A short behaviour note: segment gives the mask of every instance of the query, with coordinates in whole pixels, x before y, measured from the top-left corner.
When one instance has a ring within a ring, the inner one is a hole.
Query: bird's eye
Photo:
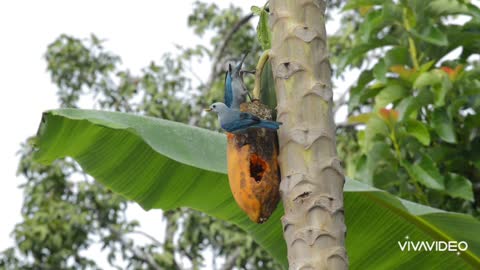
[[[214,108],[216,108],[216,105],[211,106]]]

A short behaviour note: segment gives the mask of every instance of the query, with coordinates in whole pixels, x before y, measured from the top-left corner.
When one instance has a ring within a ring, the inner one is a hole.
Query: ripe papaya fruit
[[[277,132],[273,130],[255,128],[247,130],[247,132],[240,134],[227,133],[227,153],[228,175],[231,190],[236,201],[239,206],[249,217],[253,221],[257,223],[263,223],[268,219],[275,209],[278,203],[280,196],[279,192],[280,176],[280,172],[278,162],[278,141]],[[253,102],[247,103],[243,103],[240,108],[242,111],[251,113],[263,119],[272,120],[272,111],[257,100]]]

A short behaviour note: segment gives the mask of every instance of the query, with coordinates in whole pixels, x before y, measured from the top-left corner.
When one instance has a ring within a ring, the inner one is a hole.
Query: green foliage
[[[195,12],[188,17],[188,24],[199,36],[203,36],[208,31],[212,31],[216,34],[211,38],[210,42],[213,47],[211,54],[219,50],[225,38],[232,29],[244,17],[242,10],[238,7],[230,6],[227,10],[222,10],[215,4],[209,4],[198,1],[193,3]],[[225,49],[222,56],[218,61],[232,60],[233,57],[242,55],[245,51],[249,51],[253,55],[260,50],[260,46],[255,38],[256,33],[251,24],[246,24],[238,28]],[[253,58],[249,57],[245,63],[247,66],[252,62],[248,62]]]
[[[273,109],[273,119],[276,119],[276,111],[277,103],[275,87],[272,69],[270,60],[268,60],[265,64],[262,74],[261,79],[261,86],[260,99],[262,103]]]
[[[339,137],[349,137],[348,141],[339,140],[340,152],[344,158],[349,176],[385,189],[404,198],[452,211],[466,212],[478,216],[480,203],[480,171],[477,165],[479,148],[480,80],[480,64],[473,55],[479,51],[480,37],[480,9],[475,5],[455,0],[421,1],[417,0],[399,1],[354,0],[343,7],[351,14],[345,18],[340,30],[331,38],[336,73],[340,74],[347,68],[358,68],[361,74],[350,91],[350,98],[348,103],[349,123],[366,126],[364,130],[355,127],[339,131]],[[452,24],[456,14],[468,15],[469,20],[463,25]],[[456,49],[462,50],[459,57],[449,61],[441,59]],[[358,121],[368,115],[368,120]]]
[[[127,203],[122,197],[105,189],[102,185],[94,182],[82,173],[78,173],[79,167],[70,159],[56,161],[49,166],[43,166],[32,159],[33,150],[29,144],[25,144],[21,152],[22,158],[19,167],[19,172],[27,178],[27,182],[21,185],[25,192],[24,203],[22,210],[23,222],[18,224],[15,229],[15,239],[20,253],[25,255],[27,259],[12,258],[14,249],[11,254],[4,253],[0,261],[0,266],[30,269],[97,269],[96,263],[77,251],[88,247],[93,240],[90,232],[98,232],[97,236],[104,241],[104,248],[111,257],[120,249],[129,250],[131,244],[123,241],[116,241],[116,236],[110,234],[114,226],[116,231],[132,231],[138,227],[138,223],[134,221],[127,221],[124,214]],[[132,258],[132,264],[137,265],[138,259]],[[122,257],[127,258],[128,254]]]
[[[101,40],[92,34],[89,40],[83,41],[66,35],[62,35],[49,45],[45,58],[47,62],[47,68],[50,72],[52,80],[59,88],[57,94],[62,107],[75,107],[81,95],[89,90],[95,92],[104,93],[108,91],[107,95],[111,97],[113,90],[111,87],[113,83],[110,76],[116,66],[120,61],[119,57],[104,50]],[[111,99],[115,98],[119,99],[121,98],[117,95]]]
[[[48,163],[56,158],[56,148],[66,150],[61,156],[75,156],[84,170],[110,189],[139,203],[145,209],[158,208],[170,210],[185,206],[240,225],[244,230],[255,231],[253,235],[257,241],[267,247],[278,247],[284,244],[279,230],[279,236],[272,241],[272,235],[263,234],[265,230],[272,231],[274,227],[268,223],[261,227],[251,222],[248,218],[238,207],[233,199],[226,178],[226,140],[223,134],[170,121],[121,113],[67,109],[45,114],[36,144],[41,146],[35,156],[43,163]],[[189,243],[188,250],[199,249],[192,242],[199,243],[199,233],[209,228],[196,229],[197,224],[191,224],[194,219],[206,219],[199,217],[190,218],[182,225],[191,227],[189,236],[179,242]],[[255,245],[245,246],[238,245],[243,241],[253,241],[239,235],[236,243],[230,243],[248,255],[255,251]],[[282,262],[287,258],[277,254],[285,252],[285,248],[271,253]],[[281,210],[271,219],[279,222]],[[254,257],[245,257],[246,261],[258,259]],[[43,147],[55,141],[55,146]],[[87,159],[77,159],[77,154]],[[207,242],[208,234],[204,233]]]
[[[145,208],[173,209],[184,206],[199,210],[212,216],[231,222],[246,231],[284,266],[287,265],[286,247],[283,237],[281,219],[283,209],[280,205],[266,223],[259,225],[252,222],[239,208],[231,195],[226,174],[226,137],[222,134],[174,122],[120,113],[85,110],[62,109],[45,113],[36,144],[39,148],[36,157],[43,163],[51,163],[59,157],[70,156],[77,160],[84,170],[115,192],[137,202]],[[469,263],[474,269],[480,267],[480,222],[470,216],[446,212],[399,199],[385,192],[349,179],[345,186],[345,212],[350,214],[346,216],[346,224],[349,230],[346,241],[352,269],[379,269],[388,264],[388,269],[397,268],[420,269],[423,264],[436,268],[467,268]],[[459,255],[452,253],[433,252],[421,257],[415,252],[401,252],[396,241],[402,241],[407,234],[412,239],[450,241],[468,240],[469,249]],[[182,224],[186,230],[198,232],[179,242],[185,254],[198,254],[198,246],[188,244],[203,234],[217,233],[222,237],[217,224],[197,230],[195,226],[209,220],[204,216],[194,216]],[[246,255],[247,262],[243,265],[253,265],[257,268],[272,269],[271,262],[252,262],[256,251],[252,247],[252,238],[232,238],[221,241],[223,245],[232,243]],[[428,157],[417,165],[431,173],[435,170],[433,163]],[[372,148],[384,153],[390,151],[388,145],[378,142]],[[380,161],[384,154],[377,157]],[[209,162],[203,162],[207,156]]]
[[[263,50],[266,50],[271,48],[271,32],[268,23],[269,14],[266,8],[268,1],[263,8],[258,7],[256,6],[252,6],[251,10],[253,14],[259,16],[259,21],[257,27],[257,37],[261,45]]]
[[[426,146],[430,145],[431,140],[430,139],[430,134],[428,129],[425,124],[419,121],[412,119],[407,119],[404,123],[406,133],[411,136],[415,138],[421,143]]]

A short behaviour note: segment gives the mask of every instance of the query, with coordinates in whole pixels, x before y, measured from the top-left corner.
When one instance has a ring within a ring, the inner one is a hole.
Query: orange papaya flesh
[[[278,141],[276,131],[264,129],[249,129],[246,133],[238,134],[227,133],[227,154],[228,174],[231,191],[238,205],[249,217],[253,221],[257,223],[262,223],[266,221],[276,208],[280,197],[279,192],[280,176],[280,172],[278,164]],[[240,110],[252,113],[264,119],[271,119],[271,111],[264,105],[256,101],[254,103],[243,103]]]

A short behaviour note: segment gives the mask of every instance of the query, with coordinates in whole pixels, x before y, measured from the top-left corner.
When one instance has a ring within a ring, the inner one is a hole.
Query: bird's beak
[[[203,111],[210,112],[213,110],[210,108],[206,109]]]
[[[246,52],[238,65],[236,66],[235,71],[235,72],[239,73],[241,72],[241,68],[248,54],[248,52]]]
[[[245,52],[245,53],[242,59],[241,58],[240,66],[243,65],[244,62],[249,52]]]

